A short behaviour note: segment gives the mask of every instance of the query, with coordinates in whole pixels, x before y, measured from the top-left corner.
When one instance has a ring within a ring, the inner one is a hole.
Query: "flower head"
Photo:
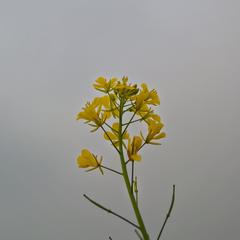
[[[88,125],[95,127],[96,128],[91,131],[95,131],[105,123],[106,119],[107,119],[111,116],[111,112],[106,110],[109,108],[110,108],[110,100],[109,96],[104,96],[102,97],[97,97],[91,102],[93,103],[88,102],[83,109],[83,111],[79,112],[76,119],[78,120],[82,119],[86,120],[87,123],[91,122],[92,123]],[[105,107],[105,109],[102,108]]]
[[[93,169],[99,168],[102,173],[101,164],[102,160],[102,156],[100,160],[97,160],[97,156],[96,156],[89,151],[90,150],[84,149],[81,152],[81,156],[80,154],[77,158],[77,164],[79,168],[87,168],[91,167],[93,168],[89,170],[95,170]]]
[[[145,97],[144,102],[145,100],[145,103],[153,105],[158,105],[160,104],[160,100],[156,90],[154,89],[150,91],[148,89],[147,84],[144,83],[141,85],[142,89],[140,93],[141,94]]]
[[[158,105],[160,104],[160,100],[158,95],[155,89],[154,89],[150,91],[148,89],[147,84],[143,83],[141,86],[142,88],[139,94],[135,95],[130,99],[135,100],[134,105],[135,110],[137,111],[141,111],[141,110],[146,108],[148,104],[149,105]]]
[[[145,143],[149,144],[160,145],[160,143],[156,142],[152,142],[152,140],[158,140],[166,137],[166,136],[165,132],[161,132],[162,129],[164,125],[163,123],[151,120],[149,120],[148,125],[148,134],[145,140]]]
[[[83,149],[81,152],[81,155],[78,156],[77,161],[78,167],[81,168],[95,167],[99,164],[96,158],[94,158],[93,154],[88,150],[87,149]]]

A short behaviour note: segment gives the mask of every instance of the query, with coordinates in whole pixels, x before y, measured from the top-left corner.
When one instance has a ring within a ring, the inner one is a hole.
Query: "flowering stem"
[[[124,103],[123,99],[120,99],[119,119],[119,153],[122,169],[123,177],[125,182],[129,197],[139,225],[139,229],[141,232],[143,236],[144,240],[149,240],[149,236],[145,227],[140,211],[137,204],[134,196],[131,190],[131,186],[128,174],[124,156],[123,149],[123,136],[125,129],[123,132],[122,127],[122,119]],[[125,130],[127,128],[126,126]]]
[[[84,197],[93,204],[98,207],[113,215],[114,215],[123,220],[134,226],[134,227],[139,229],[139,226],[138,226],[134,223],[118,214],[114,212],[110,209],[108,209],[100,204],[96,202],[89,197],[85,194],[83,194]]]
[[[164,222],[162,226],[159,234],[157,240],[159,240],[163,231],[164,228],[167,222],[167,221],[171,214],[172,209],[174,204],[175,198],[175,185],[173,185],[173,191],[171,204],[169,210],[167,214]]]

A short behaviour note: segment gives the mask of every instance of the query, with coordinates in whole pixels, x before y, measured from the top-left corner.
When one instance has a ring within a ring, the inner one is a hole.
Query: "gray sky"
[[[171,218],[165,230],[163,239],[194,240],[213,240],[238,239],[240,218],[239,156],[240,120],[239,108],[240,68],[240,27],[240,2],[236,0],[169,1],[151,0],[146,1],[138,0],[107,1],[75,0],[62,1],[56,0],[28,1],[0,0],[0,109],[1,113],[0,136],[0,240],[83,240],[106,239],[110,235],[116,240],[121,239],[128,240],[137,239],[131,227],[112,216],[94,207],[81,196],[86,193],[98,201],[132,219],[133,215],[121,179],[117,176],[107,173],[102,177],[98,172],[87,174],[77,168],[75,160],[81,149],[87,147],[99,155],[103,155],[106,165],[118,168],[119,164],[110,145],[103,141],[100,134],[90,134],[87,126],[75,121],[75,116],[82,106],[96,94],[91,86],[96,77],[102,75],[109,77],[128,75],[130,80],[137,83],[147,82],[150,87],[158,90],[161,100],[161,104],[158,110],[165,124],[168,137],[161,147],[148,147],[142,152],[143,160],[137,166],[140,188],[140,204],[146,223],[153,240],[156,235],[165,216],[170,202],[172,184],[176,184],[176,204]]]

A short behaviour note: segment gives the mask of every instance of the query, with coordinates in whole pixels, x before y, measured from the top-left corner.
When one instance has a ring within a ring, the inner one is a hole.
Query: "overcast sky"
[[[148,146],[142,152],[143,160],[136,166],[139,182],[140,204],[148,230],[155,240],[170,203],[172,185],[176,183],[176,204],[162,239],[193,240],[239,240],[240,206],[239,148],[240,130],[239,124],[240,82],[240,2],[236,0],[147,0],[100,0],[53,0],[29,1],[0,0],[0,6],[0,162],[0,240],[106,240],[110,234],[114,240],[130,240],[137,239],[131,226],[93,206],[82,197],[85,193],[112,209],[131,219],[135,219],[121,178],[110,173],[101,176],[98,171],[87,173],[77,168],[75,160],[82,148],[88,148],[97,154],[103,155],[105,164],[118,169],[120,164],[109,143],[103,140],[101,134],[91,134],[87,126],[75,120],[76,115],[87,100],[97,95],[91,86],[97,76],[116,77],[129,76],[130,81],[140,84],[145,81],[150,87],[158,90],[162,104],[156,109],[163,119],[168,137],[160,147]]]

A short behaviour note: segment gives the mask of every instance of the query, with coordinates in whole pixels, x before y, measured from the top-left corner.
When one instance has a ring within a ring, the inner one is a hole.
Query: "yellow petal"
[[[77,163],[79,168],[85,168],[89,167],[89,164],[87,160],[81,155],[77,157]]]
[[[110,101],[109,96],[105,95],[107,96],[103,96],[101,99],[101,102],[104,107],[106,108],[110,106]]]
[[[148,87],[146,83],[142,83],[144,84],[141,84],[141,86],[143,90],[143,92],[148,92],[148,90],[149,92]]]
[[[123,139],[128,139],[129,137],[129,133],[126,131],[123,136]]]
[[[102,115],[102,119],[104,119],[105,120],[110,118],[112,114],[110,113],[112,112],[105,111]]]
[[[85,162],[88,162],[89,166],[90,166],[94,167],[98,165],[97,161],[93,155],[89,150],[85,149],[82,150],[82,155],[84,159],[85,157]]]
[[[91,158],[92,157],[92,153],[87,149],[83,149],[82,152],[81,152],[83,157],[87,158]]]
[[[106,80],[107,79],[101,76],[101,77],[99,77],[96,79],[96,83],[98,83],[98,85],[104,86],[107,80]],[[97,84],[96,85],[97,85]]]
[[[153,138],[156,139],[161,139],[166,137],[166,133],[164,132],[163,132],[159,134],[155,137]]]
[[[138,150],[142,145],[142,138],[139,136],[134,136],[134,141],[133,139],[134,145],[136,150],[138,151]]]
[[[141,155],[135,154],[133,155],[131,155],[131,159],[135,161],[140,161],[141,159]]]
[[[106,140],[110,140],[111,139],[113,141],[118,140],[118,138],[114,133],[107,131],[109,132],[104,133],[104,137]]]
[[[117,131],[119,131],[119,124],[120,123],[116,122],[112,124],[112,128]]]

